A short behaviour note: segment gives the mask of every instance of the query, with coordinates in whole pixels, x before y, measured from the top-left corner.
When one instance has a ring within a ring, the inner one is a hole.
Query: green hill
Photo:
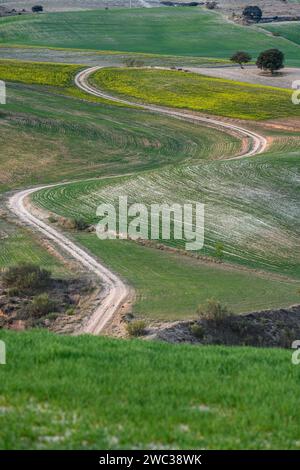
[[[95,11],[57,13],[38,15],[26,15],[0,19],[0,44],[39,45],[37,46],[139,52],[192,56],[218,57],[227,58],[237,49],[245,49],[255,56],[262,50],[276,46],[284,51],[289,63],[295,65],[300,64],[298,46],[290,43],[283,39],[273,37],[264,33],[264,31],[255,27],[244,27],[227,21],[219,14],[198,8],[154,9],[146,9],[103,10]]]

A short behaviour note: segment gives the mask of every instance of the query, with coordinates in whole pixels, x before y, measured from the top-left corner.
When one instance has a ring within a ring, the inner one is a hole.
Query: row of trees
[[[270,49],[265,51],[261,52],[257,59],[256,64],[258,68],[262,70],[269,71],[273,74],[277,71],[284,67],[284,54],[280,50],[276,49]],[[232,56],[230,60],[234,63],[236,63],[240,65],[243,70],[245,64],[249,63],[252,59],[251,55],[244,51],[238,51]]]

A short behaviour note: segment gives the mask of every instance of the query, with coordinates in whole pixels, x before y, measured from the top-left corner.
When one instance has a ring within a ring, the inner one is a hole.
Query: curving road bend
[[[251,149],[231,159],[236,159],[253,156],[264,152],[267,146],[267,141],[264,136],[244,128],[238,125],[213,118],[189,114],[188,112],[178,111],[154,105],[138,103],[111,95],[92,86],[88,81],[90,75],[104,67],[100,66],[96,66],[84,70],[78,73],[75,78],[75,84],[82,90],[90,94],[116,102],[141,108],[149,111],[167,115],[194,122],[199,122],[212,127],[216,127],[230,130],[235,132],[242,136],[250,139],[252,143]]]
[[[90,271],[97,275],[101,279],[102,287],[100,304],[86,324],[80,329],[80,333],[100,334],[104,328],[118,310],[130,296],[131,291],[127,285],[117,276],[95,259],[88,253],[57,230],[44,222],[30,212],[30,205],[26,203],[26,198],[35,192],[45,188],[53,187],[59,185],[44,185],[30,189],[24,190],[13,195],[9,200],[8,205],[10,209],[24,224],[29,225],[40,232],[47,238],[53,241]]]
[[[81,329],[80,333],[100,334],[111,319],[120,308],[132,295],[132,291],[120,278],[82,248],[77,245],[62,233],[39,218],[30,211],[30,205],[27,200],[30,195],[42,189],[57,186],[63,183],[46,185],[24,190],[23,190],[11,196],[8,202],[9,209],[25,224],[30,226],[41,233],[47,238],[53,241],[61,248],[90,271],[99,277],[103,286],[99,305],[91,317]],[[237,125],[212,118],[191,115],[187,112],[176,111],[153,105],[140,104],[112,96],[95,88],[88,83],[89,76],[94,72],[102,68],[98,66],[86,69],[77,74],[75,78],[75,84],[84,91],[93,95],[132,106],[133,105],[149,111],[168,115],[177,118],[195,122],[200,122],[212,127],[222,128],[237,132],[243,137],[248,137],[252,144],[250,149],[234,158],[250,157],[263,152],[267,145],[266,139],[260,135]],[[70,184],[73,182],[65,183],[62,184]]]

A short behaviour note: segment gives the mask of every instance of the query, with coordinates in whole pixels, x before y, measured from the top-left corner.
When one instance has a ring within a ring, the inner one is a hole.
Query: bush
[[[31,304],[28,307],[29,313],[33,315],[38,317],[46,315],[54,311],[56,305],[55,302],[50,299],[48,294],[47,293],[43,293],[34,297]]]
[[[48,221],[52,224],[56,223],[57,222],[57,218],[52,215],[51,214],[48,218]]]
[[[136,320],[127,324],[127,331],[130,336],[134,336],[135,337],[141,336],[145,334],[146,325],[145,321],[141,320]]]
[[[218,301],[214,299],[208,299],[205,304],[200,306],[199,307],[197,311],[200,317],[200,319],[204,319],[209,321],[213,321],[217,323],[221,322],[229,316],[232,315],[232,311],[231,313],[226,306],[222,306],[222,304]]]
[[[73,308],[68,308],[65,313],[67,315],[71,316],[75,314],[75,309]]]
[[[13,288],[17,289],[21,291],[34,291],[43,288],[47,287],[50,283],[51,277],[51,273],[47,270],[41,268],[33,264],[24,264],[26,263],[10,267],[5,270],[2,277],[4,285],[9,288]]]
[[[217,242],[215,246],[215,256],[220,259],[222,259],[224,254],[224,246],[221,242]]]
[[[41,5],[36,5],[32,7],[32,12],[35,13],[43,12],[43,6]]]
[[[73,219],[74,224],[74,228],[77,230],[82,231],[86,230],[89,226],[85,220],[80,218],[77,218]]]
[[[204,330],[202,326],[198,324],[193,324],[190,329],[191,332],[195,337],[199,339],[203,339],[204,335]]]
[[[128,67],[142,67],[144,66],[144,62],[140,60],[133,58],[127,58],[124,60],[124,64]]]

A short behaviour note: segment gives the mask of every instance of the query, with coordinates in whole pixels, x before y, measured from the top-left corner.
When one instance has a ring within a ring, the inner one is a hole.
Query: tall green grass
[[[300,413],[298,403],[299,367],[291,365],[291,351],[244,348],[177,346],[153,342],[116,340],[86,336],[64,337],[42,332],[11,333],[1,331],[0,337],[7,345],[7,365],[0,367],[1,394],[0,399],[0,449],[7,449],[217,449],[299,449],[299,427]]]

